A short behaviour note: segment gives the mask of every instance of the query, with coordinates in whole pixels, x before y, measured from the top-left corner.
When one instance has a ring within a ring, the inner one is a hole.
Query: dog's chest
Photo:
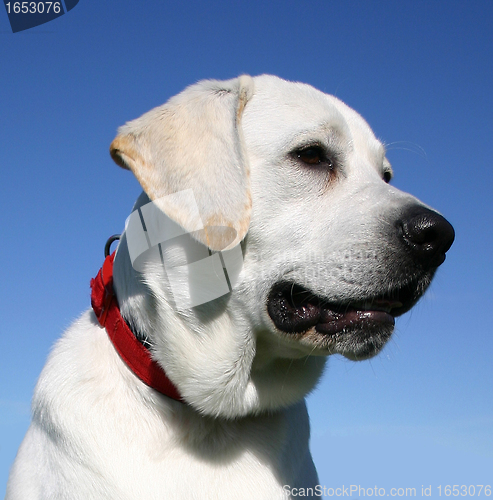
[[[248,419],[242,422],[198,423],[197,416],[176,415],[169,423],[168,432],[153,434],[147,432],[134,442],[128,444],[124,452],[112,454],[115,458],[112,469],[115,473],[113,484],[127,484],[127,488],[123,490],[128,495],[131,490],[136,498],[156,498],[196,499],[203,498],[232,499],[286,499],[285,484],[292,488],[303,484],[317,476],[314,470],[307,475],[299,472],[306,468],[309,453],[305,443],[297,439],[299,432],[293,425],[296,420],[303,428],[304,424],[295,417],[296,409],[291,416],[288,412],[267,417]]]
[[[86,498],[134,500],[149,499],[266,499],[287,499],[283,486],[316,485],[316,475],[308,449],[309,426],[305,405],[301,403],[282,411],[261,416],[231,420],[204,418],[184,405],[164,397],[149,397],[150,392],[134,381],[133,374],[124,366],[100,329],[87,324],[85,328],[68,335],[55,351],[41,378],[35,400],[40,415],[50,416],[38,422],[37,431],[28,434],[26,451],[35,449],[36,467],[44,484],[49,480],[59,498]],[[57,445],[48,437],[53,434],[61,436]],[[27,481],[37,482],[34,476]],[[77,339],[77,350],[72,348]],[[52,383],[62,380],[63,384]]]
[[[282,415],[274,418],[245,424],[222,425],[221,429],[189,428],[190,422],[186,422],[187,429],[176,429],[175,422],[171,423],[172,432],[154,432],[150,426],[137,437],[133,431],[130,435],[106,435],[105,442],[99,441],[97,453],[104,453],[104,460],[92,465],[98,468],[97,474],[103,477],[101,496],[103,492],[114,488],[109,498],[121,498],[126,500],[155,499],[202,499],[207,498],[244,500],[253,498],[267,500],[286,499],[286,487],[316,486],[316,474],[307,447],[291,437],[296,435],[296,431]],[[211,433],[201,437],[197,434],[205,431]]]

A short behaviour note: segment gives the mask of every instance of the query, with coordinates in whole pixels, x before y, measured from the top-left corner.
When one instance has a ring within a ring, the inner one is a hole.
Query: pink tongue
[[[343,314],[324,309],[321,314],[320,321],[316,326],[316,330],[321,333],[328,335],[339,333],[345,329],[356,325],[360,327],[368,326],[378,324],[376,323],[394,324],[394,318],[389,314],[383,311],[372,311],[350,310]]]
[[[322,323],[328,323],[335,322],[343,318],[351,313],[355,313],[356,311],[352,309],[348,310],[344,312],[336,312],[332,310],[328,309],[322,308],[319,322]]]

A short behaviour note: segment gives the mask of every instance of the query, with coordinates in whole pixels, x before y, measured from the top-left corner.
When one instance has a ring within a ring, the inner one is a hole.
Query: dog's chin
[[[369,359],[379,353],[390,338],[394,330],[394,318],[389,314],[382,311],[370,311],[352,310],[342,314],[338,321],[321,322],[304,333],[299,340],[301,343],[309,346],[323,354],[340,354],[354,361]]]
[[[295,341],[311,350],[311,354],[340,354],[352,360],[361,360],[370,358],[380,352],[393,333],[396,317],[409,310],[417,301],[429,283],[431,276],[426,279],[412,282],[393,291],[385,294],[337,303],[330,302],[302,287],[292,282],[280,282],[272,287],[267,300],[267,311],[276,328],[283,336]]]

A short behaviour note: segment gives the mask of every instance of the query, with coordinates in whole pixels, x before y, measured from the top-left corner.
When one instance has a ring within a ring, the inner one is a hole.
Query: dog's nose
[[[443,263],[445,259],[445,255],[453,243],[455,236],[455,232],[451,224],[443,217],[439,214],[424,207],[414,207],[401,218],[399,224],[399,228],[403,238],[417,260],[424,266],[428,268],[437,267]]]

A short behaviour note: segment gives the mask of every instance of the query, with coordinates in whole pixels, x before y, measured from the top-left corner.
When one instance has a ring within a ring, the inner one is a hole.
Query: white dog
[[[227,81],[204,81],[192,86],[162,106],[123,126],[111,146],[111,155],[119,165],[132,171],[144,189],[128,222],[114,258],[109,256],[92,284],[93,308],[82,315],[56,345],[41,375],[34,394],[32,422],[13,466],[7,489],[7,500],[278,499],[316,496],[318,479],[309,450],[309,424],[304,399],[320,378],[327,355],[337,353],[354,360],[366,359],[378,353],[392,334],[395,317],[409,310],[425,291],[455,236],[448,221],[415,199],[387,184],[392,174],[384,148],[361,117],[342,102],[307,85],[288,82],[272,76],[242,77]]]

